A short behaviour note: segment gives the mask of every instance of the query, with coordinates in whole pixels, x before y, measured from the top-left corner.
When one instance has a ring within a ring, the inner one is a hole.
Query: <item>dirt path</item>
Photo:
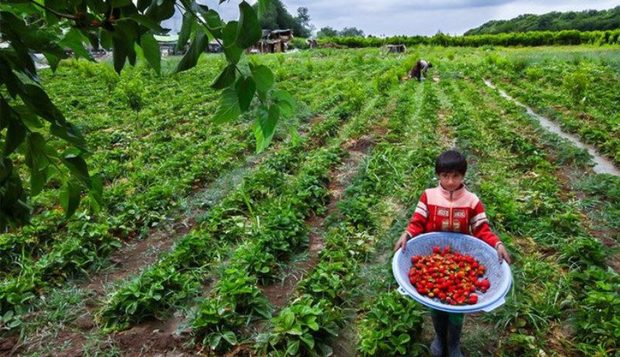
[[[612,162],[601,155],[591,146],[584,143],[576,136],[565,132],[555,123],[547,118],[533,111],[530,107],[523,104],[518,101],[501,89],[497,88],[490,80],[486,79],[483,81],[487,86],[495,90],[497,90],[500,96],[508,100],[525,109],[530,116],[539,121],[540,125],[547,130],[556,134],[565,139],[569,140],[574,145],[579,148],[587,150],[595,164],[593,168],[594,172],[601,174],[603,173],[620,176],[620,170]]]

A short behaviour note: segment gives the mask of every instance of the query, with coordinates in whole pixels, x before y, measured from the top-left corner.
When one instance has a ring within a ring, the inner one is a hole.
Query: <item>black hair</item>
[[[437,158],[435,164],[435,170],[436,174],[446,173],[451,172],[457,172],[464,176],[467,170],[467,162],[465,157],[459,152],[455,150],[449,150],[440,154]]]
[[[429,68],[433,67],[433,64],[429,62],[428,61],[428,66]]]

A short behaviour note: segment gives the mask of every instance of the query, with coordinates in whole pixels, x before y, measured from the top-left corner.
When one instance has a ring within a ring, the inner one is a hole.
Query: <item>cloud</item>
[[[310,22],[317,29],[327,26],[337,29],[348,27],[356,27],[363,30],[365,34],[382,35],[433,35],[439,30],[445,33],[457,35],[491,20],[510,19],[525,13],[541,14],[553,11],[580,11],[590,9],[608,9],[619,5],[617,0],[547,0],[543,1],[525,0],[410,0],[311,0],[281,0],[291,14],[296,15],[298,7],[307,7],[311,18]],[[200,3],[206,4],[219,12],[224,20],[238,19],[238,1],[232,0],[219,5],[217,0],[201,0]],[[180,14],[170,27],[180,29]]]

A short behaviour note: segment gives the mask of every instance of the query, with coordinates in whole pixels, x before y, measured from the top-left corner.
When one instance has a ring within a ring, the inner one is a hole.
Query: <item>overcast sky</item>
[[[511,0],[391,0],[280,0],[287,6],[288,12],[295,16],[299,7],[307,7],[311,18],[310,22],[317,30],[328,25],[339,30],[345,27],[356,27],[364,31],[365,35],[432,35],[440,31],[451,34],[461,34],[490,20],[510,19],[522,14],[541,14],[553,11],[579,11],[591,9],[609,9],[620,5],[620,0],[547,0],[543,1]],[[199,1],[211,6],[222,15],[225,20],[238,19],[238,1],[232,0],[217,6],[217,1]]]

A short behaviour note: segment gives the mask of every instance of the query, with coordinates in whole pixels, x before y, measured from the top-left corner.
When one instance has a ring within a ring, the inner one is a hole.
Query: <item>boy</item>
[[[433,66],[431,63],[421,59],[420,61],[419,59],[410,71],[409,76],[410,80],[411,79],[415,77],[418,81],[420,81],[426,76],[427,70]]]
[[[510,257],[503,244],[490,228],[482,204],[476,195],[468,191],[463,182],[467,167],[467,162],[463,155],[453,149],[439,155],[435,164],[435,171],[439,178],[440,183],[438,187],[425,190],[405,231],[397,242],[394,249],[405,248],[407,240],[423,233],[442,231],[449,231],[470,234],[482,240],[496,249],[500,260],[504,260],[510,265]],[[442,356],[446,350],[446,339],[450,357],[463,355],[459,347],[464,314],[455,314],[431,309],[431,314],[436,336],[431,345],[432,356]]]

